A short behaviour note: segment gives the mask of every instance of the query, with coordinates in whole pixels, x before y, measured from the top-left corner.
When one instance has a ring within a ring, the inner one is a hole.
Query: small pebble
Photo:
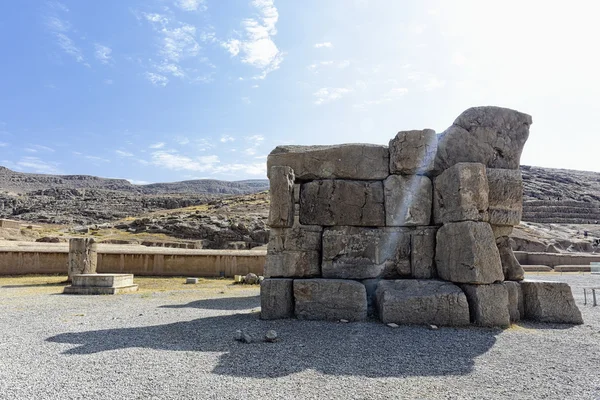
[[[438,326],[434,325],[429,325],[429,329],[433,330],[437,330],[438,328]]]
[[[349,321],[345,319],[340,319],[339,322],[344,323],[348,323]]]
[[[388,323],[387,326],[393,328],[398,328],[399,326],[398,324],[392,323]]]
[[[276,331],[274,330],[270,330],[266,332],[265,337],[265,341],[268,342],[274,342],[278,340],[278,336]]]

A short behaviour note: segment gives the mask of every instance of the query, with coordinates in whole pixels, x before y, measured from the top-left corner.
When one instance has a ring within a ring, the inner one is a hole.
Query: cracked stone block
[[[293,170],[289,167],[283,166],[273,166],[270,171],[270,206],[268,220],[269,227],[291,227],[294,222],[294,181],[295,179]]]
[[[73,276],[77,274],[95,274],[97,269],[97,244],[94,238],[71,238],[69,242],[68,269],[68,281],[71,281]]]
[[[267,249],[269,254],[274,254],[285,251],[321,251],[321,239],[323,228],[319,226],[300,225],[296,225],[291,228],[271,228],[269,232],[269,240]]]
[[[515,256],[510,242],[510,238],[504,236],[496,239],[496,243],[498,248],[501,260],[504,277],[505,280],[514,281],[522,281],[524,278],[524,270]]]
[[[431,221],[432,203],[432,184],[430,179],[426,176],[414,175],[405,176],[401,175],[390,175],[384,182],[385,210],[386,222],[386,226],[425,226],[429,225]]]
[[[475,163],[459,163],[448,169],[434,179],[433,192],[433,206],[434,224],[472,220],[470,221],[488,221],[488,183],[484,164]]]
[[[261,319],[270,320],[277,319],[292,318],[294,314],[293,283],[293,279],[264,279],[261,284],[260,292],[261,302]]]
[[[418,228],[412,232],[411,239],[411,276],[416,279],[429,279],[437,276],[435,264],[435,252],[437,227],[427,227],[425,228]]]
[[[316,180],[301,185],[300,202],[300,223],[306,225],[341,226],[385,226],[385,220],[383,182],[334,180]]]
[[[449,282],[434,280],[424,280],[405,279],[401,280],[380,280],[376,292],[376,300],[380,320],[384,323],[452,326],[463,326],[469,324],[469,307],[464,293],[459,287]]]
[[[279,277],[316,277],[321,275],[321,259],[320,252],[316,251],[283,251],[278,253],[268,254],[267,255],[264,271],[264,276],[268,278]]]
[[[505,226],[493,225],[494,224],[491,225],[494,236],[497,240],[503,236],[507,236],[507,237],[511,235],[513,231],[513,226]]]
[[[322,277],[327,278],[349,279],[394,278],[404,276],[410,276],[411,272],[410,260],[411,254],[411,237],[413,231],[407,228],[381,228],[377,229],[345,226],[341,227],[326,228],[323,233]]]
[[[488,208],[489,222],[494,225],[511,226],[519,225],[522,216],[523,204],[523,183],[521,170],[497,169],[487,168],[486,172],[489,190],[488,197]]]
[[[302,181],[324,179],[382,180],[389,176],[389,151],[387,146],[363,144],[342,144],[330,146],[277,146],[269,155],[267,161],[267,169],[270,173],[271,166],[288,166],[292,168],[297,179]]]
[[[428,174],[432,172],[434,168],[435,157],[437,150],[437,136],[434,130],[428,129],[421,130],[401,131],[389,142],[390,160],[390,173],[395,174],[411,175],[420,174]]]
[[[509,302],[509,297],[507,287],[500,283],[499,284],[481,285],[471,285],[465,284],[461,286],[466,295],[468,301],[471,321],[476,325],[488,327],[506,327],[510,326]]]
[[[500,256],[490,225],[484,222],[465,221],[445,224],[437,231],[436,242],[436,253],[435,258],[437,273],[440,278],[451,282],[477,284],[489,284],[503,281],[504,277]]]
[[[524,318],[524,308],[523,295],[521,287],[518,282],[510,281],[506,281],[502,283],[506,288],[508,293],[509,313],[511,322],[517,322]]]
[[[317,320],[329,320],[336,321],[343,319],[350,321],[364,321],[367,317],[367,296],[365,287],[362,283],[349,280],[327,279],[295,279],[293,285],[295,304],[295,314],[298,319]]]
[[[583,319],[581,313],[576,304],[569,285],[562,282],[556,282],[534,281],[525,280],[520,283],[522,289],[524,302],[525,314],[525,319],[541,322],[550,323],[579,324],[583,324]]]

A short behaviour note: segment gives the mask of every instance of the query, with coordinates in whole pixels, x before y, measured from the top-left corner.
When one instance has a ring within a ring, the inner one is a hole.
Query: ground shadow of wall
[[[240,310],[260,307],[260,295],[255,296],[237,297],[209,298],[209,299],[197,300],[186,304],[176,305],[167,305],[161,306],[158,308],[194,308],[201,309],[224,310]]]
[[[223,352],[213,372],[217,374],[260,378],[279,377],[311,369],[327,374],[379,377],[431,376],[468,374],[472,371],[474,359],[488,351],[494,344],[499,330],[472,328],[430,330],[422,327],[401,327],[393,329],[377,322],[347,323],[288,320],[272,321],[259,321],[256,313],[201,318],[190,321],[154,326],[103,330],[60,334],[46,339],[51,342],[78,345],[63,353],[71,355],[82,355],[134,347],[171,351]],[[257,343],[245,344],[236,342],[233,338],[236,329],[245,329],[257,339]],[[267,343],[260,341],[267,329],[276,329],[281,339],[278,343]]]

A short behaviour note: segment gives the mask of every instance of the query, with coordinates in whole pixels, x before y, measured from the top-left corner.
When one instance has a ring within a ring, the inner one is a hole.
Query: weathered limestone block
[[[496,243],[498,248],[501,260],[503,273],[504,275],[504,280],[515,281],[522,281],[524,278],[524,271],[518,260],[516,258],[514,254],[508,237],[504,236],[496,239]]]
[[[440,278],[452,282],[478,284],[489,284],[503,281],[503,275],[500,257],[490,225],[484,222],[465,221],[445,224],[437,231],[436,244],[436,253],[435,258],[437,273]]]
[[[437,276],[434,259],[435,259],[436,236],[437,228],[435,227],[427,227],[425,228],[418,228],[412,232],[411,243],[411,277],[418,279],[429,279]]]
[[[437,224],[470,220],[475,221],[487,221],[488,217],[488,185],[486,173],[484,165],[477,163],[459,163],[449,168],[434,179],[433,211],[434,217],[434,222]]]
[[[285,166],[273,166],[270,171],[270,207],[268,221],[269,227],[291,227],[294,222],[294,181],[295,179],[293,170],[289,167]]]
[[[518,282],[510,281],[506,281],[502,283],[506,288],[508,293],[509,311],[510,318],[511,322],[517,322],[521,320],[524,316],[524,308],[523,295],[521,287]]]
[[[530,281],[526,280],[520,283],[522,289],[524,302],[525,314],[526,319],[542,322],[551,323],[583,324],[582,316],[580,311],[577,307],[572,294],[570,286],[566,283],[560,282]]]
[[[71,281],[73,275],[78,274],[95,274],[97,269],[97,244],[93,238],[70,238],[69,243],[68,270],[68,281]]]
[[[383,186],[382,182],[333,180],[316,180],[301,185],[300,202],[300,224],[309,225],[338,226],[342,225],[353,226],[385,226],[385,219]]]
[[[293,282],[293,279],[264,279],[261,284],[260,294],[261,298],[261,319],[269,320],[276,319],[290,318],[294,316]]]
[[[367,315],[367,298],[365,286],[359,282],[348,280],[326,279],[295,279],[293,284],[295,304],[295,314],[298,319],[321,320],[336,320],[345,319],[349,321],[361,321],[366,319]]]
[[[296,225],[292,228],[271,228],[269,232],[268,254],[273,254],[284,251],[321,251],[321,239],[323,228],[319,226],[309,225]]]
[[[324,229],[323,237],[322,277],[327,278],[349,279],[392,278],[411,275],[410,259],[411,251],[411,240],[412,230],[405,228],[382,228],[378,229],[342,226]]]
[[[389,174],[389,151],[387,146],[364,144],[344,144],[329,146],[278,146],[268,155],[267,166],[269,173],[272,166],[290,166],[294,171],[297,180],[332,179],[377,180],[385,179]]]
[[[512,234],[513,230],[513,226],[507,226],[493,225],[494,224],[491,225],[494,236],[496,240],[504,236],[509,236]]]
[[[430,179],[426,176],[414,175],[405,176],[401,175],[390,175],[384,182],[385,209],[386,223],[387,226],[416,226],[420,225],[425,226],[429,225],[431,220],[432,198],[432,184]]]
[[[389,142],[390,162],[390,172],[393,174],[403,174],[407,175],[422,174],[428,174],[432,172],[434,168],[435,157],[437,150],[437,136],[434,130],[428,129],[421,130],[401,131]]]
[[[266,260],[264,271],[265,278],[284,277],[316,277],[321,275],[321,262],[320,252],[316,251],[284,251],[279,253],[268,254]]]
[[[376,292],[376,300],[380,319],[384,323],[411,324],[430,324],[446,326],[460,326],[469,324],[469,307],[464,293],[459,287],[449,282],[433,280],[383,280],[379,282]]]
[[[471,285],[465,284],[461,286],[466,295],[469,305],[471,322],[475,323],[476,325],[490,327],[507,327],[510,325],[509,302],[509,297],[507,287],[500,283],[499,284],[481,285]]]
[[[518,169],[520,164],[520,158],[525,143],[529,135],[529,128],[532,123],[532,116],[509,109],[489,106],[471,108],[465,111],[454,121],[453,125],[439,136],[435,164],[436,171],[442,171],[457,163],[466,162],[472,162],[481,163],[490,168]]]
[[[523,206],[523,182],[520,170],[498,169],[487,168],[486,171],[489,189],[488,200],[489,204],[488,211],[490,224],[496,225],[515,226],[519,224],[521,219]]]

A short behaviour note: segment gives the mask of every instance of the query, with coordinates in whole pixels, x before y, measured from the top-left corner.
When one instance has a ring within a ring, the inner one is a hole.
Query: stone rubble
[[[264,281],[261,285],[261,319],[297,318],[310,320],[361,321],[374,317],[394,328],[401,324],[420,324],[435,330],[439,326],[463,326],[471,324],[488,327],[505,327],[524,318],[545,322],[580,324],[582,320],[568,285],[557,283],[522,282],[524,274],[510,247],[508,236],[522,216],[523,182],[519,168],[520,158],[532,121],[529,115],[500,107],[475,107],[463,112],[447,130],[438,135],[430,129],[399,132],[387,146],[356,144],[328,146],[281,146],[272,151],[267,160],[268,174],[271,181],[271,227]]]

